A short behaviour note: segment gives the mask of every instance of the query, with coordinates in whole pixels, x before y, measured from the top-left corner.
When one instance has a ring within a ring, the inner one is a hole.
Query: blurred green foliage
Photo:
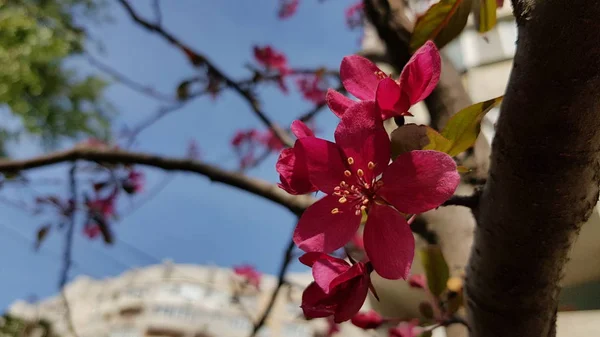
[[[23,132],[40,136],[44,147],[54,147],[60,139],[75,138],[87,135],[105,138],[107,132],[112,111],[110,104],[102,96],[107,83],[99,77],[92,75],[83,76],[67,64],[69,59],[83,53],[86,40],[86,32],[75,24],[75,17],[98,19],[104,5],[103,1],[95,0],[0,0],[0,111],[8,112],[19,119],[22,127],[18,130],[9,130],[0,124],[0,143],[4,144],[10,137]]]
[[[45,320],[33,321],[29,321],[7,314],[0,316],[0,336],[13,337],[26,337],[30,336],[53,337],[57,336],[53,331],[49,323]]]

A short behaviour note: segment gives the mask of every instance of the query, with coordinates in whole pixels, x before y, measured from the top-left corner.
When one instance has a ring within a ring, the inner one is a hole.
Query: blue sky
[[[81,235],[82,222],[78,223],[74,252],[75,265],[69,277],[84,274],[97,278],[117,275],[129,268],[157,263],[166,258],[179,263],[214,264],[224,266],[250,262],[266,273],[276,273],[284,247],[295,224],[293,215],[279,206],[227,186],[211,183],[201,176],[177,173],[164,190],[133,213],[128,210],[135,201],[121,200],[119,206],[122,219],[114,225],[118,244],[107,248],[100,241],[90,242]],[[297,14],[289,20],[281,21],[276,18],[277,0],[227,0],[217,1],[179,0],[162,2],[163,25],[187,43],[202,52],[229,75],[236,78],[249,76],[244,64],[252,61],[251,45],[271,44],[286,54],[292,67],[337,67],[342,57],[358,49],[359,31],[348,31],[344,22],[344,10],[353,0],[303,0]],[[197,139],[204,160],[229,168],[235,168],[237,163],[228,144],[235,130],[262,126],[243,101],[235,93],[227,92],[214,102],[209,98],[202,98],[160,121],[140,135],[136,150],[183,157],[190,139]],[[0,204],[3,217],[0,223],[0,246],[2,250],[0,269],[0,304],[5,308],[15,300],[35,296],[41,298],[55,294],[57,287],[63,234],[54,232],[37,254],[32,248],[36,228],[51,219],[52,215],[33,216],[14,207]],[[139,82],[151,84],[160,91],[173,92],[181,79],[194,74],[194,70],[179,52],[158,37],[134,25],[115,2],[109,1],[114,22],[100,26],[89,26],[94,38],[103,41],[106,51],[99,58]],[[116,83],[108,90],[108,97],[121,113],[114,125],[115,129],[134,125],[153,113],[160,104]],[[285,127],[298,115],[312,107],[295,93],[283,97],[276,87],[263,87],[259,92],[266,114]],[[250,171],[250,175],[275,182],[277,178],[274,168],[276,156],[272,155],[263,165]],[[335,116],[324,110],[317,120],[323,136],[330,137],[335,125]],[[31,200],[36,194],[30,189],[6,188],[2,194],[5,198]],[[29,172],[31,177],[66,177],[64,165]],[[40,152],[30,141],[25,140],[12,149],[16,157],[28,157]],[[146,169],[148,191],[161,184],[166,176],[161,171]],[[140,13],[149,18],[152,14],[149,0],[132,1]],[[73,62],[85,72],[91,69],[83,62]],[[68,186],[61,186],[53,191],[66,193]],[[295,264],[291,270],[301,270],[303,266]]]

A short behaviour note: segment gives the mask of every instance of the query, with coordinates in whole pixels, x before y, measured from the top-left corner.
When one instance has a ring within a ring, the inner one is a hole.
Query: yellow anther
[[[375,163],[374,163],[370,161],[369,163],[368,161],[368,169],[373,170],[375,167],[376,166]]]
[[[359,177],[363,177],[364,175],[364,173],[362,169],[358,169],[357,172],[357,174]]]
[[[363,205],[367,205],[369,203],[369,199],[364,199],[362,202]]]
[[[353,157],[348,157],[347,160],[348,164],[350,165],[354,164],[354,161]]]
[[[360,216],[362,214],[361,211],[362,210],[356,210],[355,213],[355,215]]]
[[[351,172],[349,170],[345,170],[344,173],[344,174],[346,177],[350,177],[351,176]]]
[[[342,196],[338,201],[343,204],[344,203],[347,201],[346,197],[344,197]]]
[[[344,188],[348,186],[346,182],[344,181],[342,181],[339,185],[343,188]]]
[[[335,214],[339,213],[339,209],[338,208],[334,208],[331,210],[331,214]]]

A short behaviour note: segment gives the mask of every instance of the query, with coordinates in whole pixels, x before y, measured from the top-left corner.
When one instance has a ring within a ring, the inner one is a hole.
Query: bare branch
[[[285,277],[287,270],[289,266],[292,261],[294,244],[293,240],[290,239],[288,245],[284,254],[284,258],[281,264],[278,274],[278,281],[276,286],[271,296],[268,304],[260,318],[254,326],[252,333],[251,332],[250,337],[254,337],[260,329],[266,322],[270,314],[279,293],[283,285],[286,284]]]
[[[463,206],[471,209],[472,210],[476,209],[478,205],[481,194],[481,190],[477,190],[471,195],[454,195],[440,206]]]
[[[73,162],[69,173],[70,191],[72,202],[72,208],[70,211],[69,218],[65,235],[65,243],[63,255],[63,264],[59,280],[59,288],[64,302],[67,325],[71,334],[76,337],[78,336],[73,323],[71,310],[68,301],[64,288],[68,280],[68,276],[72,263],[72,249],[74,237],[75,217],[75,206],[77,202],[77,190],[76,171],[77,169],[76,162]]]
[[[90,54],[85,52],[85,57],[89,64],[112,77],[121,83],[125,85],[133,90],[155,99],[171,103],[175,103],[176,101],[175,96],[162,93],[149,86],[146,86],[133,80],[99,60]]]
[[[153,9],[155,16],[155,20],[157,25],[160,26],[162,25],[162,14],[160,6],[160,0],[153,0]]]
[[[271,129],[276,136],[280,139],[282,143],[289,147],[294,143],[289,134],[280,127],[274,124],[260,108],[260,104],[255,96],[248,90],[243,88],[235,81],[229,77],[212,63],[203,55],[190,48],[169,32],[168,32],[160,26],[149,22],[138,15],[127,0],[118,0],[133,20],[141,26],[150,31],[159,35],[172,44],[182,50],[186,55],[192,64],[197,67],[206,67],[207,73],[223,81],[229,87],[238,93],[250,105],[251,109],[264,124]]]
[[[225,170],[213,165],[207,164],[197,160],[172,158],[157,155],[111,149],[98,149],[82,147],[78,147],[70,150],[56,152],[25,160],[0,160],[0,172],[15,172],[37,168],[74,160],[84,160],[110,164],[137,164],[155,167],[170,171],[180,171],[191,172],[206,176],[212,181],[219,182],[244,190],[279,204],[287,208],[295,214],[300,214],[315,201],[311,196],[297,196],[291,195],[271,183],[255,178],[249,177],[239,173]]]

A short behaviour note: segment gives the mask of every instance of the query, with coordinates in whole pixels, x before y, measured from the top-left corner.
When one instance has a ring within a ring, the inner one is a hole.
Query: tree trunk
[[[560,281],[570,248],[581,226],[589,217],[598,199],[600,172],[600,23],[600,3],[595,0],[574,1],[570,0],[513,0],[519,29],[517,48],[512,74],[503,104],[492,149],[490,173],[478,207],[474,211],[477,223],[474,243],[467,271],[466,289],[472,337],[518,336],[537,337],[553,336]]]

